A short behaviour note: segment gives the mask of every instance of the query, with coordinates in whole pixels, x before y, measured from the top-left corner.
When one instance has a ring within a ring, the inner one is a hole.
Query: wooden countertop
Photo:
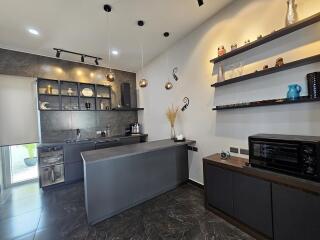
[[[312,181],[283,174],[271,171],[250,167],[248,164],[249,160],[244,158],[236,157],[233,156],[227,160],[223,160],[220,158],[220,154],[215,154],[210,156],[203,158],[204,163],[210,164],[219,167],[238,172],[246,175],[255,177],[278,184],[284,185],[290,187],[315,194],[320,195],[320,183]]]

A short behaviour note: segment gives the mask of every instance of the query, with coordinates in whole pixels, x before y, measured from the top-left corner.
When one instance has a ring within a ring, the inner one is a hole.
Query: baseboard
[[[204,189],[204,185],[201,184],[197,182],[190,179],[188,179],[187,182],[188,183],[197,187],[201,189]]]

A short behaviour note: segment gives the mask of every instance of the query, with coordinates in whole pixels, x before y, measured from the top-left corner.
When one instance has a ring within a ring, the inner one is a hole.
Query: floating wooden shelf
[[[302,59],[292,62],[283,65],[279,67],[274,67],[259,71],[245,75],[244,75],[234,78],[229,79],[222,82],[217,82],[211,85],[211,87],[219,87],[231,84],[240,82],[254,78],[255,78],[283,71],[287,70],[306,65],[318,62],[320,62],[320,54],[314,56]]]
[[[210,61],[212,63],[217,63],[247,51],[257,47],[274,40],[289,34],[298,30],[304,28],[313,24],[320,21],[320,12],[309,17],[287,27],[281,29],[263,37],[260,39],[243,46],[236,49],[227,53],[222,56],[215,58]]]
[[[281,99],[262,100],[260,101],[251,102],[234,104],[224,105],[217,106],[211,110],[214,110],[212,111],[227,110],[233,109],[248,108],[255,107],[268,106],[275,105],[294,104],[300,103],[315,102],[320,102],[320,98],[314,99],[313,99],[309,97],[305,96],[300,98],[296,100],[289,100],[285,98]]]

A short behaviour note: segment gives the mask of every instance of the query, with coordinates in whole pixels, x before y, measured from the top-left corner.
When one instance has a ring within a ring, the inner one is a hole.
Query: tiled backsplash
[[[137,122],[137,112],[96,112],[92,111],[88,112],[83,111],[81,112],[53,112],[41,112],[40,120],[41,128],[41,138],[42,142],[59,142],[68,139],[75,139],[76,135],[76,129],[81,129],[81,138],[89,138],[96,137],[96,131],[105,130],[107,125],[109,125],[111,130],[111,135],[123,135],[125,132],[125,128],[129,126],[130,123]]]

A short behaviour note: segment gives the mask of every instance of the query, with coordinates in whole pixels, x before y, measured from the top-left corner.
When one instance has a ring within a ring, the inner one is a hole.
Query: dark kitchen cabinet
[[[133,136],[135,137],[130,137],[121,139],[121,140],[120,144],[123,145],[127,145],[139,143],[141,142],[141,138],[143,137],[140,136]]]
[[[320,215],[320,196],[298,190],[284,186],[275,184],[272,184],[273,208],[274,234],[274,240],[299,240],[303,239],[310,240],[316,240],[320,239],[320,222],[318,219]]]
[[[83,161],[81,156],[81,152],[93,150],[95,149],[95,143],[91,142],[86,142],[88,143],[67,144],[65,145],[64,150],[65,173],[65,183],[68,183],[80,180],[82,180],[84,176],[83,175]]]
[[[95,144],[95,148],[96,150],[101,149],[113,147],[120,146],[121,144],[120,145],[120,140],[116,140],[118,141],[112,141],[102,142],[98,142]]]
[[[86,151],[94,150],[95,148],[95,143],[93,142],[87,142],[85,143],[67,144],[65,145],[64,150],[65,164],[70,163],[77,163],[82,162],[82,158],[80,153]]]
[[[206,164],[205,169],[205,179],[207,198],[207,203],[211,206],[220,210],[232,216],[234,215],[233,207],[232,180],[232,172],[218,167],[213,166],[209,164]]]
[[[65,169],[65,181],[66,183],[70,182],[74,182],[80,180],[81,180],[84,178],[83,167],[83,163],[81,162],[77,163],[73,163],[67,164],[64,165]]]
[[[237,173],[233,173],[233,188],[234,210],[234,215],[237,219],[260,232],[272,239],[272,216],[271,183],[263,180]]]

